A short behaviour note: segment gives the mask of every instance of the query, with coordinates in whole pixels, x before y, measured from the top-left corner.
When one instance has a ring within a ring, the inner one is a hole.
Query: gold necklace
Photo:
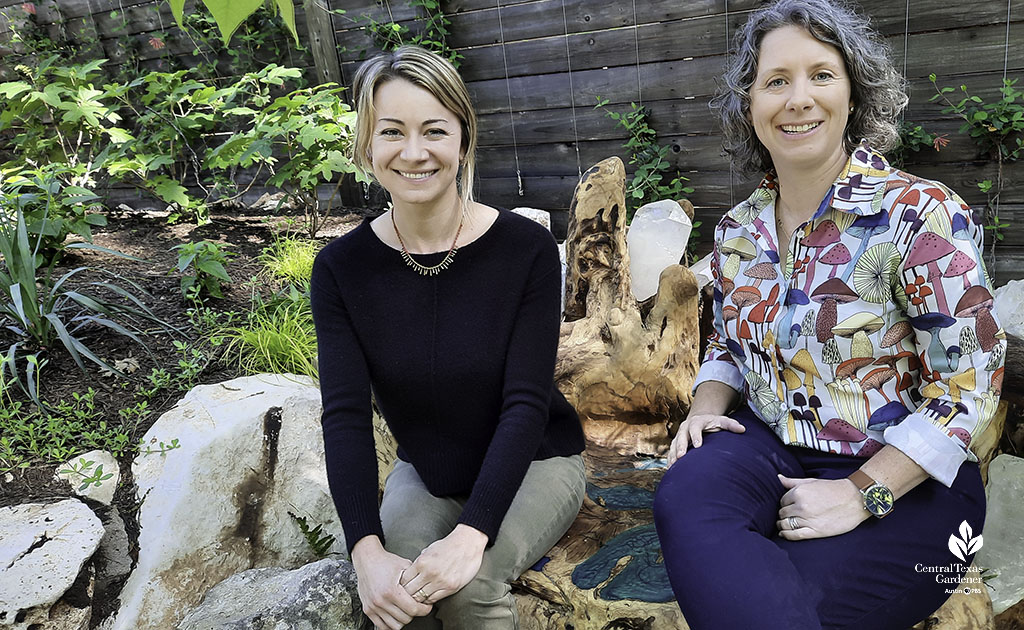
[[[411,267],[421,275],[426,276],[431,276],[436,275],[447,268],[451,263],[457,251],[457,241],[464,223],[465,215],[465,208],[461,214],[460,222],[450,248],[448,252],[442,261],[436,265],[430,266],[425,266],[413,259],[404,242],[395,222],[395,209],[392,207],[391,216],[392,225],[401,247],[401,255],[407,265]]]

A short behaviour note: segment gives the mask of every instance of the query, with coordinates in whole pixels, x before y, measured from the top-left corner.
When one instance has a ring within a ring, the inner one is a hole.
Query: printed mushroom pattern
[[[720,380],[743,392],[749,405],[786,443],[832,452],[868,457],[892,442],[923,466],[940,451],[972,460],[971,442],[992,418],[1000,391],[1006,337],[993,313],[992,288],[981,257],[982,230],[970,208],[946,186],[895,170],[863,143],[854,153],[812,219],[796,229],[786,244],[774,230],[777,183],[769,173],[752,196],[724,217],[716,229],[713,257],[715,329],[697,381]],[[788,268],[781,268],[778,247],[788,247]]]

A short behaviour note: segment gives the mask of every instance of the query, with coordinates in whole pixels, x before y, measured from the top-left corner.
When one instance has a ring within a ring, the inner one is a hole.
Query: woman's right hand
[[[668,466],[672,466],[675,462],[685,454],[690,447],[697,448],[701,446],[703,441],[703,434],[726,430],[736,433],[745,433],[745,427],[737,421],[727,416],[712,414],[690,415],[681,425],[668,450]]]
[[[417,602],[400,584],[401,573],[412,564],[409,560],[385,550],[377,536],[371,535],[363,538],[353,547],[351,557],[357,576],[358,593],[363,611],[378,630],[399,630],[411,621],[413,617],[424,616],[431,612],[433,606]]]

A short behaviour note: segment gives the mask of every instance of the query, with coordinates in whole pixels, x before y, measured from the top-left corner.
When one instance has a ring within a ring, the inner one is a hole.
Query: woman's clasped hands
[[[400,583],[403,573],[412,563],[408,560],[385,550],[377,536],[367,536],[359,541],[352,550],[351,556],[357,575],[358,593],[364,612],[377,630],[399,630],[411,621],[413,617],[428,615],[431,611],[433,606],[416,600]]]
[[[427,546],[403,573],[400,582],[404,589],[418,601],[427,604],[432,604],[457,592],[474,579],[480,568],[487,542],[487,536],[474,528],[460,524],[447,536]]]
[[[413,562],[385,550],[376,536],[367,536],[353,548],[352,559],[358,578],[358,592],[364,612],[378,630],[399,630],[415,617],[429,615],[436,602],[457,592],[474,579],[480,568],[488,537],[479,530],[460,524],[447,536],[431,544]]]

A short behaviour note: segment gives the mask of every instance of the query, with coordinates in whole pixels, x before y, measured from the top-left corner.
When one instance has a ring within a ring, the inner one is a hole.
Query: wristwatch
[[[859,469],[849,475],[849,479],[860,491],[863,496],[865,509],[875,517],[882,518],[892,511],[894,504],[894,495],[888,487],[881,483],[876,481]]]

